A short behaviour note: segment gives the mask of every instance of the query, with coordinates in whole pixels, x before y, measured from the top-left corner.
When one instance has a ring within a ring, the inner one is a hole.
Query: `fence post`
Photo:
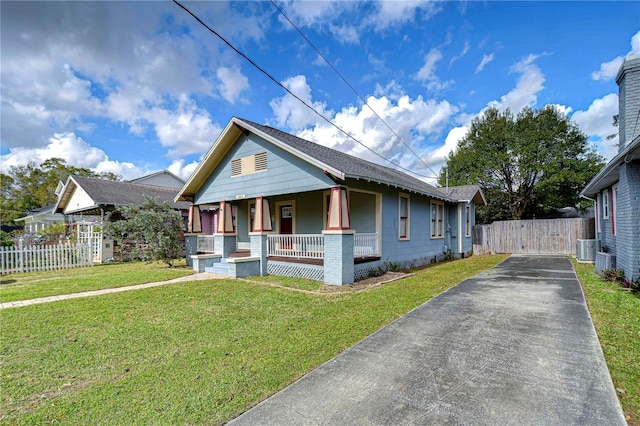
[[[24,257],[23,244],[23,240],[21,237],[18,241],[18,249],[19,247],[18,260],[19,272],[24,272]]]

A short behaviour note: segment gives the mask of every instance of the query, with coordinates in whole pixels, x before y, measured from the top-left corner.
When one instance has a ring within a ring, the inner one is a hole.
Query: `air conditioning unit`
[[[600,274],[602,271],[616,268],[616,256],[610,253],[598,252],[596,255],[595,267],[594,269],[596,273]]]
[[[577,260],[583,262],[595,262],[596,258],[596,253],[600,251],[601,247],[600,240],[598,239],[577,239]]]

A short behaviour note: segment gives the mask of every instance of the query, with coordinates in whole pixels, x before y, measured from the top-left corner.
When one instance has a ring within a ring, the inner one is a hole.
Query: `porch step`
[[[226,260],[227,259],[222,258],[220,262],[214,263],[212,267],[207,267],[205,268],[205,272],[206,272],[223,275],[228,275],[228,264]]]

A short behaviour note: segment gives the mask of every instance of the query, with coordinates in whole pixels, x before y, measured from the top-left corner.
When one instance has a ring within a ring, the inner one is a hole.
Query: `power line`
[[[220,34],[210,27],[186,7],[176,0],[172,1],[194,18],[196,21],[216,36],[228,46],[276,84],[329,124],[348,137],[375,155],[398,168],[415,175],[425,178],[433,178],[433,176],[428,176],[417,173],[406,168],[388,159],[370,148],[327,118],[298,96],[292,92],[280,82],[246,55],[235,47]]]
[[[346,79],[310,40],[288,17],[280,7],[276,4],[274,0],[269,0],[270,2],[289,23],[300,35],[329,66],[352,91],[360,100],[393,134],[398,139],[406,146],[417,159],[435,175],[437,174],[413,149],[367,102],[358,92]]]

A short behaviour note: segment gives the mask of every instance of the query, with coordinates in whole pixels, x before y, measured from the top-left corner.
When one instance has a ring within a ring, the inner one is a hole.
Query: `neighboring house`
[[[73,215],[79,241],[89,241],[94,247],[95,262],[101,262],[113,256],[113,241],[102,235],[101,228],[103,222],[109,212],[116,211],[118,206],[130,204],[143,204],[148,196],[154,198],[161,202],[168,201],[174,209],[179,210],[185,220],[185,231],[188,218],[189,203],[183,202],[173,202],[183,181],[168,172],[161,173],[138,179],[134,182],[120,181],[112,181],[94,178],[71,176],[59,191],[57,203],[54,207],[54,212],[63,214],[68,217]],[[162,186],[139,183],[141,181],[145,182],[153,181],[166,183],[172,186]]]
[[[27,215],[23,217],[15,219],[16,222],[24,222],[24,231],[31,234],[37,234],[41,232],[46,228],[57,223],[64,223],[65,219],[63,214],[53,212],[55,205],[50,205],[29,211]]]
[[[185,181],[174,174],[167,170],[164,170],[151,174],[135,179],[128,181],[132,183],[151,185],[174,188],[179,189],[185,184]]]
[[[400,267],[417,266],[434,262],[449,256],[462,257],[471,254],[475,207],[486,203],[479,186],[454,187],[447,189],[437,188],[399,171],[360,159],[266,126],[233,117],[175,199],[189,201],[196,205],[219,205],[218,224],[215,236],[200,236],[199,243],[209,241],[209,250],[197,249],[193,269],[217,271],[234,276],[274,274],[311,278],[331,284],[345,284],[396,265]]]
[[[626,278],[633,281],[640,279],[640,126],[639,122],[640,112],[640,55],[632,55],[625,59],[617,75],[616,81],[619,86],[619,152],[590,182],[581,193],[582,196],[596,201],[596,232],[605,253],[597,253],[596,268],[599,272],[602,268],[613,267],[623,270]]]

